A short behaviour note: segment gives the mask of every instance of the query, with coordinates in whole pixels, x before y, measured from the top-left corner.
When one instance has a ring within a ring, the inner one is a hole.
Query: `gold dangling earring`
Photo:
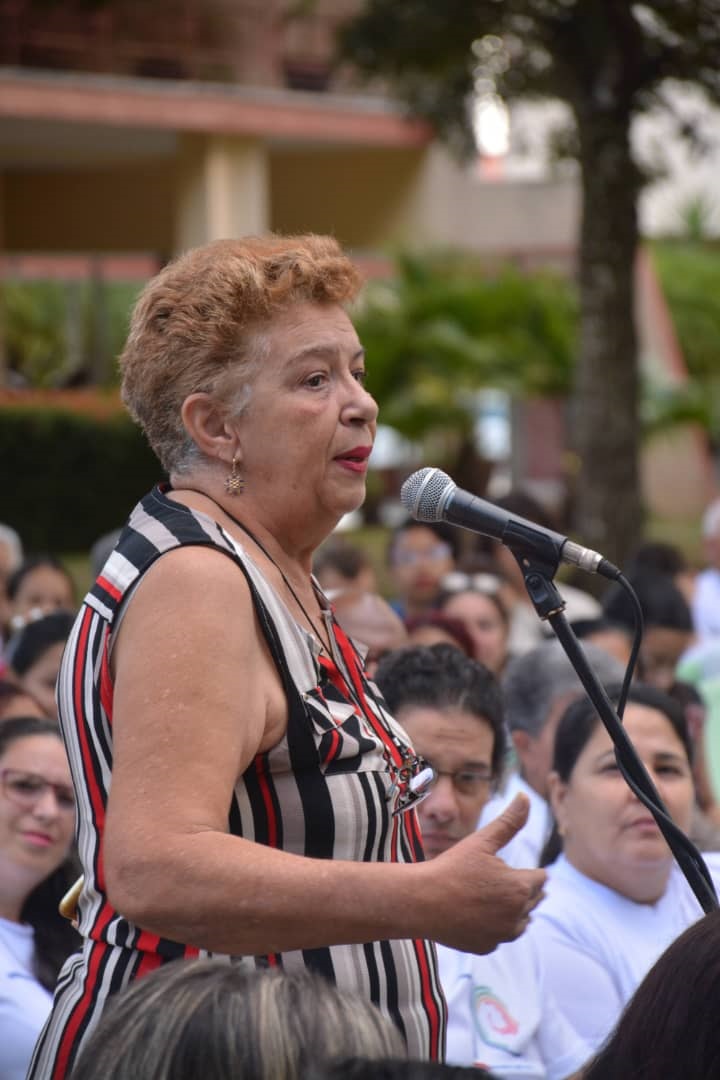
[[[237,457],[233,455],[230,474],[226,477],[225,484],[225,489],[228,495],[233,496],[240,494],[244,490],[245,482],[241,475],[239,474],[237,464]]]

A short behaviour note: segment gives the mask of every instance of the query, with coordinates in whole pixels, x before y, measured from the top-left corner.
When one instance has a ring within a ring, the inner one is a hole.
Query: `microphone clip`
[[[521,569],[527,593],[540,619],[545,620],[564,611],[566,604],[552,580],[557,569],[557,563],[547,562],[537,556],[525,554],[512,548],[512,553]]]

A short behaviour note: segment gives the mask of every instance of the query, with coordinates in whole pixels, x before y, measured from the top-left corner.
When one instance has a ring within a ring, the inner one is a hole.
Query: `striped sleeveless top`
[[[28,1080],[60,1080],[68,1075],[86,1036],[91,1032],[108,997],[138,977],[174,958],[209,955],[183,943],[162,939],[129,922],[109,904],[105,891],[102,852],[103,829],[113,760],[112,720],[113,688],[109,664],[110,636],[123,601],[155,560],[179,545],[210,546],[225,553],[246,577],[258,617],[289,702],[287,734],[275,747],[257,756],[236,785],[227,829],[230,833],[295,854],[327,859],[410,862],[423,858],[415,811],[393,814],[394,782],[409,744],[406,735],[385,710],[378,691],[369,686],[353,645],[334,622],[334,660],[319,656],[314,639],[295,621],[271,585],[236,540],[210,518],[168,499],[161,488],[155,488],[133,511],[115,549],[83,603],[67,645],[57,683],[60,720],[78,798],[77,842],[86,882],[79,902],[79,931],[85,939],[83,950],[67,961],[59,977],[53,1009],[36,1048]],[[413,1058],[441,1058],[444,1049],[445,1009],[432,944],[418,940],[395,940],[227,959],[253,967],[312,968],[342,987],[370,998],[400,1028]]]

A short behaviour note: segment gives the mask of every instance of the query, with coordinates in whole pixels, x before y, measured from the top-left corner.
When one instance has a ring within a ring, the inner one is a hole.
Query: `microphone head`
[[[443,511],[446,503],[456,486],[449,476],[438,468],[426,467],[417,471],[407,478],[401,488],[400,499],[405,509],[418,521],[435,522],[443,520]]]

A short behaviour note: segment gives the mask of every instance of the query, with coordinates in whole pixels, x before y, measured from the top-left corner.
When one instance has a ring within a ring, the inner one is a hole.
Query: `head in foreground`
[[[242,971],[238,965],[212,960],[176,961],[140,979],[113,1000],[81,1053],[71,1077],[76,1080],[197,1080],[302,1080],[312,1066],[360,1055],[369,1059],[406,1056],[400,1032],[366,999],[342,992],[324,978],[307,973],[286,974],[279,971]]]

